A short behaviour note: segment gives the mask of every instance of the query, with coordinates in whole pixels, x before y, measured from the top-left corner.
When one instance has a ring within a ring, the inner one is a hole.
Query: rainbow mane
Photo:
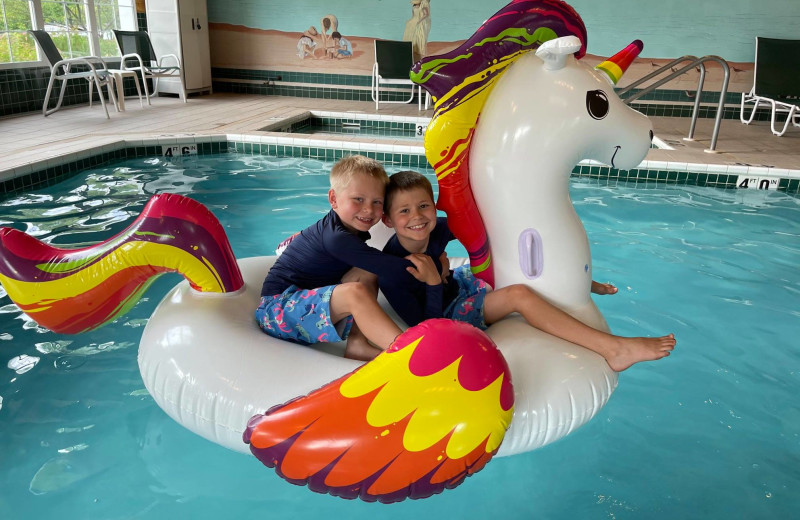
[[[442,55],[426,57],[415,65],[411,73],[411,80],[425,88],[434,98],[434,115],[428,127],[425,138],[426,157],[435,170],[440,189],[437,206],[448,214],[448,223],[452,231],[468,251],[472,271],[493,286],[494,280],[488,238],[469,184],[469,152],[474,132],[484,105],[497,80],[508,67],[524,53],[537,48],[544,42],[559,37],[573,35],[579,38],[582,45],[575,57],[580,58],[585,54],[587,37],[585,27],[579,15],[568,5],[560,0],[514,0],[492,16],[462,46]]]

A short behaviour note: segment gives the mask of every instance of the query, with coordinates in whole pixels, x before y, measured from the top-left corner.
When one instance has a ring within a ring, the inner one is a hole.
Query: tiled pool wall
[[[333,115],[322,115],[318,112],[310,112],[308,115],[271,124],[261,129],[263,131],[273,131],[289,133],[308,133],[307,130],[317,127],[338,128],[350,125],[355,125],[359,128],[375,131],[397,131],[412,134],[416,133],[418,124],[427,125],[431,118],[395,117],[388,119],[384,116],[372,114],[344,114],[330,113]],[[422,134],[418,138],[422,141]]]
[[[50,76],[50,68],[46,66],[39,67],[0,69],[0,116],[5,116],[30,112],[41,112]],[[66,90],[62,105],[65,106],[88,103],[88,81],[75,80],[66,82]],[[54,84],[49,103],[50,108],[55,106],[61,90],[64,86],[64,82],[58,81]],[[126,96],[133,96],[137,94],[133,78],[124,78],[124,85]],[[108,69],[117,69],[121,66],[119,61],[106,60]],[[89,69],[84,66],[74,65],[70,71],[76,72]],[[99,102],[99,94],[95,90],[93,98],[95,102]],[[107,91],[103,88],[103,93],[107,99]]]
[[[46,66],[31,67],[0,69],[0,117],[15,114],[37,111],[41,112],[50,76],[50,68]],[[88,103],[88,82],[78,81],[69,81],[62,105],[65,106]],[[126,95],[136,95],[136,88],[132,78],[124,78],[124,86]],[[58,81],[54,86],[54,90],[51,94],[50,107],[55,106],[63,82]],[[137,13],[137,25],[139,31],[147,31],[147,22],[145,13]],[[116,60],[105,60],[109,69],[119,69],[120,61]],[[93,99],[99,103],[99,95],[95,93]],[[79,71],[80,67],[74,66],[73,71]]]
[[[300,133],[307,134],[316,129],[320,129],[328,133],[350,135],[360,135],[366,137],[401,135],[408,138],[422,142],[425,135],[417,128],[421,123],[426,127],[431,118],[396,117],[391,121],[374,114],[342,114],[332,113],[328,116],[317,115],[314,111],[307,115],[291,118],[269,125],[260,129],[262,131],[268,131],[288,133]],[[669,146],[655,137],[649,148],[657,149]],[[347,132],[348,125],[353,125]]]
[[[223,68],[212,68],[212,87],[217,92],[225,92],[343,100],[371,101],[371,75],[331,74],[273,70],[258,70]],[[0,69],[0,117],[10,115],[41,110],[50,74],[48,67]],[[649,116],[691,117],[694,99],[686,90],[656,90],[631,103],[632,107]],[[63,105],[86,103],[88,98],[88,83],[77,81],[69,81]],[[698,115],[702,118],[715,118],[720,92],[706,91],[701,94],[701,104]],[[728,92],[722,116],[727,119],[738,119],[741,93]],[[401,101],[408,98],[408,88],[399,87],[385,92],[386,100]],[[126,95],[136,95],[132,78],[125,78]],[[758,109],[755,120],[769,120],[769,110]],[[108,68],[119,68],[119,60],[108,60]],[[58,96],[59,84],[51,97]]]
[[[224,68],[212,68],[213,88],[215,92],[225,92],[344,100],[371,101],[371,76],[366,76],[269,70],[259,70]],[[691,117],[695,99],[687,90],[665,90],[659,89],[645,95],[630,105],[647,116],[677,117]],[[719,92],[708,90],[701,93],[701,104],[698,111],[698,118],[715,118],[719,99]],[[738,119],[741,99],[741,93],[728,91],[723,110],[723,119]],[[408,89],[400,87],[392,91],[387,91],[387,99],[399,101],[408,99]],[[759,108],[754,120],[770,120],[770,114],[768,110]],[[638,92],[637,88],[623,96],[630,96]]]
[[[392,145],[269,136],[216,135],[212,136],[170,137],[120,142],[27,165],[0,174],[0,201],[19,193],[58,183],[87,169],[99,167],[124,159],[163,156],[163,146],[194,148],[198,155],[225,153],[235,153],[284,157],[300,157],[334,161],[351,154],[363,154],[387,165],[411,168],[431,168],[421,146]],[[621,182],[635,182],[645,188],[651,183],[704,186],[735,190],[740,175],[778,179],[777,190],[795,196],[800,195],[800,172],[763,167],[645,161],[636,168],[628,170],[617,170],[604,165],[585,161],[573,168],[572,176],[606,180],[610,183]]]

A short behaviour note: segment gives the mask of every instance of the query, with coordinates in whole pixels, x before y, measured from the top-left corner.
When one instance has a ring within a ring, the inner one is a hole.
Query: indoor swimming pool
[[[800,268],[800,198],[773,191],[742,191],[641,182],[572,178],[570,193],[591,242],[595,280],[616,283],[619,294],[594,298],[615,334],[656,336],[673,331],[679,343],[673,354],[662,361],[639,364],[620,375],[619,385],[606,406],[587,425],[555,443],[529,453],[495,459],[459,487],[424,500],[385,505],[343,500],[288,484],[254,458],[228,451],[189,432],[162,412],[144,388],[137,363],[137,349],[142,330],[158,302],[182,277],[171,273],[158,278],[130,313],[98,330],[75,336],[58,335],[37,326],[0,291],[0,510],[4,519],[215,518],[431,518],[666,519],[791,518],[800,506],[800,405],[796,399],[800,376]],[[222,222],[237,258],[272,254],[279,242],[327,213],[328,172],[333,162],[302,158],[228,153],[187,157],[173,162],[158,157],[129,159],[81,173],[57,184],[0,201],[0,226],[17,228],[58,247],[82,247],[106,240],[129,225],[154,193],[180,193],[204,203]],[[464,248],[451,245],[451,256],[465,256]],[[408,168],[390,165],[389,173]]]

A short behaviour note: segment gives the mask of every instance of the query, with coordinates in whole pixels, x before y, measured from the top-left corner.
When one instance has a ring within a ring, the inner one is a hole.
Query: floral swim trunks
[[[280,294],[261,297],[260,303],[254,314],[260,327],[267,335],[305,345],[322,342],[338,342],[347,338],[353,323],[353,317],[350,316],[340,322],[343,326],[341,333],[330,319],[330,303],[331,295],[336,285],[327,286],[315,289],[299,289],[293,285]]]
[[[457,321],[468,323],[482,330],[486,330],[488,327],[485,322],[483,308],[488,286],[484,281],[475,277],[470,270],[469,266],[465,265],[454,270],[453,279],[458,285],[459,291],[457,297],[444,309],[443,317]]]

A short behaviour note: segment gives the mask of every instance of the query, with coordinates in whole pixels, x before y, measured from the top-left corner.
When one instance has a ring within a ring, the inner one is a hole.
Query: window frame
[[[98,56],[101,50],[99,31],[96,17],[95,0],[80,0],[69,2],[69,0],[46,0],[50,2],[61,3],[78,3],[82,4],[85,14],[88,27],[89,41],[89,51],[91,56]],[[47,66],[47,62],[42,56],[38,45],[36,45],[36,51],[39,59],[35,61],[27,61],[0,63],[0,69],[7,69],[28,68],[40,66]],[[32,21],[32,29],[44,29],[44,20],[42,4],[43,0],[27,0],[31,8]],[[131,5],[134,22],[135,23],[138,15],[136,9],[136,3],[132,0]],[[119,54],[112,56],[100,56],[104,59],[120,58]],[[117,10],[120,6],[117,2]]]

